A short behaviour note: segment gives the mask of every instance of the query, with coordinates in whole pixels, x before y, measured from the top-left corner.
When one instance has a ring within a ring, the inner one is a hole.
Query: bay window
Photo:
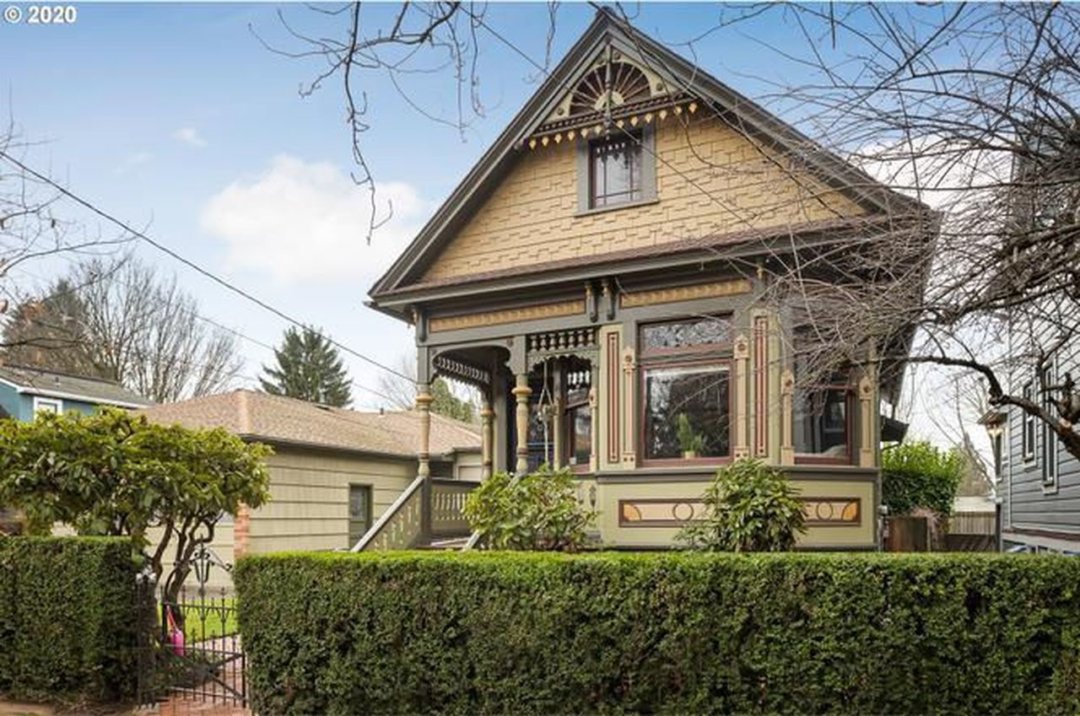
[[[646,461],[728,458],[731,453],[731,322],[729,317],[708,317],[642,325],[639,333],[643,423],[643,456]]]
[[[810,357],[827,358],[812,344],[811,331],[803,329],[795,332],[795,378],[793,439],[797,462],[850,463],[852,454],[852,410],[854,398],[849,369],[836,370],[810,365]]]

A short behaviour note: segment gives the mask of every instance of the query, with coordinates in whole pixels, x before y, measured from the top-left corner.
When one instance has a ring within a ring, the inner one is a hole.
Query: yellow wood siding
[[[790,171],[791,162],[784,157],[768,156],[747,139],[718,119],[700,116],[687,127],[673,117],[658,125],[656,138],[658,203],[578,217],[576,143],[568,141],[533,150],[523,150],[514,168],[428,270],[425,279],[441,279],[556,260],[588,257],[628,249],[645,248],[695,237],[764,228],[778,228],[862,213],[854,203],[808,176]],[[692,184],[691,180],[707,191],[716,202]]]
[[[416,476],[416,464],[414,460],[377,459],[315,451],[281,449],[268,462],[271,478],[272,499],[267,505],[252,511],[248,553],[254,554],[285,550],[333,550],[348,548],[348,488],[350,484],[370,485],[372,489],[372,518],[376,521]]]

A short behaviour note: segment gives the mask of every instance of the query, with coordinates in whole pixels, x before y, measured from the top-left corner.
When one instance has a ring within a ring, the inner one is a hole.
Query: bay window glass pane
[[[644,430],[645,458],[650,459],[681,459],[690,451],[697,457],[722,457],[730,455],[730,394],[729,373],[727,365],[706,365],[677,367],[647,368],[644,374],[645,409]],[[689,423],[689,436],[684,435],[680,442],[680,423]],[[691,438],[692,445],[687,443],[687,437]]]
[[[841,388],[810,388],[796,392],[795,403],[794,448],[798,454],[817,455],[843,459],[848,457],[848,392]]]
[[[572,430],[571,451],[571,465],[588,465],[590,460],[592,447],[592,424],[589,408],[586,404],[571,411],[570,425]]]

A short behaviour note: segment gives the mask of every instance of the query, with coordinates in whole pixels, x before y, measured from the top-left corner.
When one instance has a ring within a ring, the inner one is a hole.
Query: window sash
[[[1034,459],[1035,427],[1035,417],[1026,411],[1022,412],[1022,433],[1021,437],[1022,445],[1022,457],[1026,460]],[[1033,402],[1034,394],[1033,382],[1028,381],[1022,388],[1022,395],[1028,402]]]
[[[643,198],[643,187],[642,138],[635,135],[635,138],[595,140],[589,143],[589,191],[591,208],[601,208],[638,201]]]
[[[706,361],[686,361],[678,363],[665,363],[654,365],[643,365],[640,372],[640,405],[641,425],[639,437],[643,459],[646,463],[654,464],[666,462],[684,463],[688,461],[683,455],[676,436],[672,439],[677,446],[675,455],[656,455],[653,451],[655,439],[652,432],[650,378],[666,374],[723,376],[726,401],[717,407],[723,423],[713,427],[719,434],[705,436],[722,439],[724,450],[710,454],[700,455],[690,460],[709,462],[730,459],[733,439],[732,427],[734,394],[731,383],[732,369],[731,360],[710,360]],[[666,410],[671,414],[661,423],[673,431],[677,420],[678,410],[672,413],[670,407]]]
[[[349,485],[348,517],[349,539],[349,546],[355,545],[372,526],[372,489],[370,485]]]
[[[819,386],[810,386],[796,390],[793,409],[795,453],[797,462],[827,462],[841,464],[849,464],[853,458],[853,426],[854,392],[851,386],[846,384],[832,384]],[[825,442],[823,428],[825,417],[815,411],[803,412],[804,401],[803,397],[809,394],[833,395],[839,394],[842,399],[838,401],[827,398],[822,404],[822,409],[839,404],[843,406],[842,426],[838,429],[842,431],[843,441],[824,448]],[[799,444],[800,436],[809,437],[811,441],[820,443],[817,452],[801,450]],[[813,422],[810,428],[800,431],[800,418],[808,418]],[[828,452],[842,445],[844,450],[840,453]]]
[[[1057,436],[1051,425],[1042,420],[1042,451],[1041,472],[1043,486],[1051,488],[1056,487],[1058,469]],[[1052,403],[1052,399],[1048,390],[1044,390],[1043,407],[1052,415],[1056,408]],[[1054,377],[1052,369],[1048,368],[1043,375],[1042,386],[1053,385]],[[1033,421],[1035,416],[1031,416]]]

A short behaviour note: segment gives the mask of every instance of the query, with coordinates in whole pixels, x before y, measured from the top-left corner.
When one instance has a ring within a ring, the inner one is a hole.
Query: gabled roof
[[[70,400],[76,400],[92,404],[109,405],[128,408],[136,408],[153,404],[151,401],[113,381],[13,365],[2,365],[0,369],[0,383],[6,384],[14,388],[18,393]]]
[[[153,422],[199,428],[221,427],[242,438],[291,445],[344,450],[388,456],[415,458],[419,444],[420,414],[415,411],[364,412],[320,405],[285,397],[242,389],[226,393],[204,396],[175,403],[154,406],[139,412]],[[430,451],[434,456],[447,455],[453,452],[478,450],[482,441],[477,427],[433,413],[431,417]]]
[[[535,131],[550,120],[552,111],[609,47],[652,68],[669,86],[688,90],[709,109],[767,146],[796,156],[805,167],[827,185],[849,197],[870,214],[892,214],[900,210],[922,214],[928,209],[917,201],[896,192],[820,146],[749,99],[615,16],[610,10],[600,10],[595,20],[390,268],[369,291],[373,300],[401,291],[417,281],[426,267],[432,262],[513,165],[518,153]]]

